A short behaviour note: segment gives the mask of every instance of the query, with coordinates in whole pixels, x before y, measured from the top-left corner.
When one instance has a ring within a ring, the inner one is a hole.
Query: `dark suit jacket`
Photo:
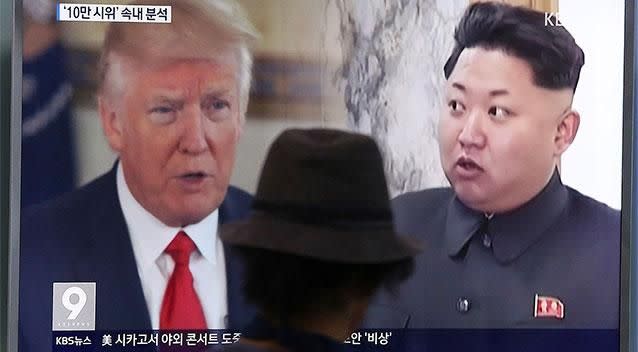
[[[380,294],[370,308],[364,326],[374,328],[574,328],[617,329],[619,322],[620,229],[620,212],[590,198],[562,184],[556,173],[547,186],[534,198],[520,208],[505,214],[497,214],[488,221],[485,216],[468,208],[461,203],[449,187],[404,194],[393,201],[396,224],[399,232],[416,236],[424,240],[426,250],[416,258],[416,269],[413,276],[400,289],[398,297]],[[535,316],[536,295],[557,298],[564,306],[564,318]]]
[[[52,302],[53,282],[96,282],[96,330],[151,330],[151,324],[126,224],[118,199],[115,166],[111,171],[83,187],[57,199],[32,208],[23,213],[21,229],[20,297],[20,352],[52,351]],[[241,268],[236,254],[229,247],[225,247],[228,305],[228,327],[236,330],[254,317],[254,309],[245,303],[241,289]],[[231,186],[219,210],[219,220],[221,224],[244,218],[249,214],[251,195]]]

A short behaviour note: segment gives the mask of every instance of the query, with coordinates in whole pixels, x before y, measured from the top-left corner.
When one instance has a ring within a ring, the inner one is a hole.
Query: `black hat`
[[[394,261],[414,256],[421,251],[420,244],[413,238],[396,236],[381,155],[374,140],[364,135],[345,131],[328,129],[289,129],[280,134],[271,146],[264,164],[253,204],[253,213],[246,221],[223,225],[220,238],[227,244],[259,248],[323,260],[348,263],[380,263]]]

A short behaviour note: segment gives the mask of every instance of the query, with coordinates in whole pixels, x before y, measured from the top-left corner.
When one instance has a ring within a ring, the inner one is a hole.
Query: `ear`
[[[122,121],[123,116],[118,116],[118,111],[113,105],[111,100],[101,96],[98,99],[98,108],[102,126],[104,134],[110,146],[115,152],[119,153],[123,148],[122,125],[121,119]]]
[[[579,127],[580,121],[580,114],[572,109],[564,114],[559,123],[557,127],[554,143],[555,145],[555,150],[554,152],[556,156],[561,156],[573,142],[576,136]]]

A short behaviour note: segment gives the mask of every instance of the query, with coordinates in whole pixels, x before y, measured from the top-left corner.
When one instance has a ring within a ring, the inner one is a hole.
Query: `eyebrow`
[[[149,101],[152,103],[160,103],[183,104],[186,98],[183,92],[178,90],[172,90],[160,89],[151,94]],[[220,98],[229,94],[232,94],[233,89],[218,87],[211,87],[202,92],[200,98]]]
[[[218,97],[227,95],[231,93],[233,89],[223,88],[210,88],[212,89],[207,89],[202,92],[202,96],[205,97]]]
[[[509,95],[510,93],[508,90],[504,89],[497,89],[489,92],[490,97],[493,97],[505,95]],[[467,88],[463,85],[457,82],[453,82],[451,86],[459,90],[464,93],[468,92],[467,91]]]
[[[160,91],[153,93],[150,97],[152,101],[179,101],[184,99],[183,94],[179,92],[173,92],[162,90],[164,91]]]

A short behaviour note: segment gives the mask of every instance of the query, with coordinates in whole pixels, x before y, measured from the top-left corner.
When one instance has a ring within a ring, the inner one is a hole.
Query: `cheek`
[[[236,147],[239,136],[239,128],[238,124],[232,123],[225,123],[223,124],[217,124],[210,127],[207,134],[208,136],[208,143],[217,161],[219,162],[220,166],[226,167],[231,169],[234,162]],[[225,171],[230,172],[230,169]]]
[[[504,125],[491,125],[487,133],[488,143],[493,152],[500,154],[507,154],[508,152],[515,153],[529,145],[530,141],[530,131],[521,124],[507,123]]]
[[[159,171],[163,169],[166,165],[177,145],[178,138],[174,129],[160,127],[142,123],[130,127],[125,137],[126,145],[124,149],[128,155],[128,158],[137,162],[142,172],[152,177],[153,174],[159,175]]]
[[[438,131],[438,137],[440,149],[442,154],[451,153],[457,141],[458,129],[457,125],[454,120],[447,116],[442,116],[440,119]]]
[[[498,163],[503,163],[506,165],[520,165],[520,169],[526,169],[539,165],[536,161],[544,156],[547,145],[544,141],[540,131],[529,128],[515,128],[517,129],[495,131],[492,135],[490,146],[492,152],[492,156],[496,159]]]

